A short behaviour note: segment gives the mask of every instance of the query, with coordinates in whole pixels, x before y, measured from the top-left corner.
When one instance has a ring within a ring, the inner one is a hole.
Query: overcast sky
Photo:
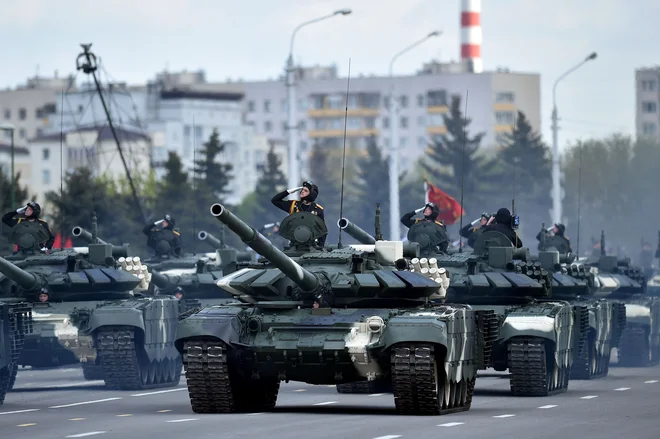
[[[305,64],[337,64],[342,76],[347,74],[348,57],[352,59],[352,74],[386,74],[391,56],[434,29],[443,30],[443,35],[420,46],[399,59],[395,67],[395,74],[412,74],[425,62],[433,58],[443,61],[456,60],[460,54],[460,0],[44,0],[5,0],[0,13],[0,36],[2,55],[0,87],[15,86],[37,72],[50,75],[57,69],[62,76],[75,70],[75,59],[80,50],[79,43],[93,42],[93,52],[101,57],[108,72],[114,79],[141,84],[166,67],[172,71],[205,69],[208,81],[222,81],[228,78],[258,79],[275,78],[281,73],[286,59],[291,32],[300,23],[342,8],[351,8],[354,13],[309,26],[297,34],[294,52],[296,60]],[[615,130],[634,134],[634,69],[660,62],[657,31],[660,3],[656,0],[483,0],[482,13],[483,40],[482,51],[485,71],[507,66],[513,71],[541,73],[543,136],[550,140],[551,90],[555,79],[593,51],[598,51],[598,57],[564,80],[558,87],[557,100],[561,119],[560,146],[569,140],[605,135]]]

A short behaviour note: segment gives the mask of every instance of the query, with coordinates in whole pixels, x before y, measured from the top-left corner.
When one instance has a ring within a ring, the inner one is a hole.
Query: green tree
[[[25,186],[21,186],[20,181],[21,174],[18,172],[15,177],[14,192],[15,206],[11,206],[11,178],[3,172],[2,168],[0,166],[0,206],[3,213],[15,210],[22,206],[28,201],[29,197],[28,191]],[[11,245],[7,240],[7,236],[11,229],[3,223],[0,223],[3,239],[0,245],[0,250],[5,253],[11,250]]]
[[[480,145],[485,133],[480,133],[470,138],[468,127],[472,119],[465,118],[460,109],[461,97],[453,95],[448,116],[443,114],[444,123],[448,134],[440,135],[438,139],[431,144],[427,150],[427,161],[422,165],[431,182],[437,187],[456,199],[460,200],[462,180],[464,189],[464,209],[469,218],[484,210],[484,206],[492,203],[491,198],[499,192],[500,178],[497,171],[497,162],[479,154]]]
[[[552,199],[550,194],[552,185],[551,178],[552,157],[549,148],[543,143],[540,135],[534,131],[524,113],[519,111],[513,131],[506,135],[504,145],[497,155],[499,165],[503,168],[504,174],[503,182],[512,188],[511,197],[515,197],[516,213],[520,215],[523,223],[520,230],[523,242],[530,243],[530,248],[535,248],[531,245],[542,224],[550,225],[550,209],[552,205]]]
[[[251,217],[256,227],[260,227],[264,224],[281,221],[282,211],[275,207],[270,200],[275,194],[285,190],[287,181],[281,169],[281,161],[275,152],[273,143],[270,148],[266,157],[266,161],[256,186],[255,194],[258,201],[254,206]]]
[[[338,228],[336,224],[339,219],[341,191],[341,181],[334,178],[333,171],[329,163],[329,152],[321,143],[317,142],[312,147],[308,162],[308,166],[310,178],[319,188],[319,195],[316,202],[323,206],[325,219],[328,230],[328,235],[326,240],[326,244],[332,244],[337,242],[338,236]],[[346,202],[344,206],[346,209]]]

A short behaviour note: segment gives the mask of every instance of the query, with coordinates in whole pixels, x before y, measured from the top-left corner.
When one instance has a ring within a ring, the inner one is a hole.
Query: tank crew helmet
[[[492,214],[485,212],[484,211],[481,215],[481,218],[488,220],[489,220],[492,215]]]
[[[167,226],[164,228],[169,229],[173,229],[176,223],[175,222],[174,218],[172,217],[168,214],[166,214],[163,218],[166,223],[167,221]]]
[[[563,236],[565,232],[565,225],[564,225],[560,223],[557,223],[553,225],[556,227],[557,231],[556,235],[561,235]]]
[[[504,224],[509,225],[511,222],[511,215],[510,211],[506,208],[500,208],[495,215],[495,222],[499,224]]]
[[[39,218],[41,212],[41,208],[39,204],[35,201],[31,201],[26,204],[26,208],[30,208],[33,212],[28,216],[27,214],[26,217],[29,218]]]
[[[427,219],[431,221],[435,221],[437,218],[440,212],[438,207],[432,202],[425,204],[425,208],[424,213],[425,219]],[[426,215],[426,208],[430,208],[430,210],[431,210],[429,215]]]
[[[319,192],[318,186],[313,183],[313,181],[309,180],[304,182],[303,182],[302,186],[303,188],[307,188],[309,190],[309,194],[308,194],[301,198],[303,201],[310,202],[310,203],[315,201],[318,196]]]

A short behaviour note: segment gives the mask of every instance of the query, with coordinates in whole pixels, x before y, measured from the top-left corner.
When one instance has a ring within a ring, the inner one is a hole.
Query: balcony
[[[512,112],[516,111],[516,107],[514,103],[511,103],[504,102],[500,103],[496,103],[493,105],[494,111],[505,111]]]
[[[309,130],[307,134],[309,138],[323,138],[344,137],[344,129],[317,129],[315,130]],[[378,129],[372,128],[373,129],[366,128],[361,129],[352,129],[354,130],[347,129],[346,133],[346,137],[368,137],[374,135],[378,136]]]
[[[310,118],[339,117],[343,117],[346,113],[346,108],[321,108],[319,109],[310,109],[307,113]],[[348,116],[361,117],[377,117],[379,114],[379,109],[375,108],[349,108],[347,111]]]
[[[429,135],[446,134],[447,134],[447,128],[444,126],[429,126],[426,131]]]
[[[440,113],[445,113],[449,112],[449,107],[445,105],[440,105],[442,106],[428,106],[427,109],[427,113],[435,114]]]

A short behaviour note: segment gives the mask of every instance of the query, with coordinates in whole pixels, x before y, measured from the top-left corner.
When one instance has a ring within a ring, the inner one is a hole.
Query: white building
[[[44,207],[46,193],[53,191],[59,192],[62,175],[61,170],[65,173],[84,167],[91,169],[94,175],[107,177],[117,181],[126,180],[126,172],[110,128],[106,126],[91,126],[65,131],[63,144],[60,146],[60,133],[38,136],[30,141],[32,176],[30,183],[30,193],[36,195],[36,201]],[[116,131],[122,145],[123,154],[132,176],[149,174],[150,139],[141,132],[128,130],[117,126]]]
[[[254,158],[257,171],[257,178],[261,176],[267,163],[267,156],[272,145],[274,152],[280,162],[280,168],[286,180],[288,176],[288,146],[286,141],[270,139],[266,136],[260,135],[254,137]]]

